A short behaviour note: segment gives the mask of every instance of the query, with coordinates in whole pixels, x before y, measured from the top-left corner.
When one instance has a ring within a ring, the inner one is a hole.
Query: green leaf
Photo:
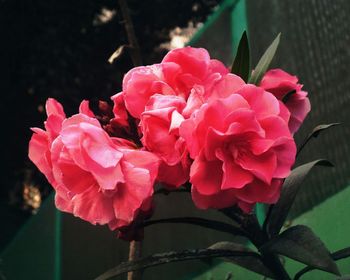
[[[316,126],[303,142],[298,149],[297,156],[305,146],[310,140],[310,139],[314,137],[316,138],[321,132],[330,128],[337,125],[340,125],[340,123],[332,123],[328,124],[323,124]]]
[[[246,31],[244,31],[240,40],[235,58],[231,68],[231,73],[235,74],[239,76],[246,82],[248,81],[251,70],[250,67],[250,54],[249,43]]]
[[[337,266],[323,242],[314,234],[310,228],[302,225],[298,225],[288,229],[276,237],[265,244],[260,249],[261,252],[280,254],[305,264],[310,266],[333,274],[340,275],[339,271]]]
[[[349,247],[342,249],[331,254],[332,259],[336,261],[341,259],[350,257],[350,247]],[[315,269],[314,268],[310,266],[308,266],[304,268],[297,273],[295,275],[293,279],[296,280],[300,279],[301,277],[302,276],[308,272],[309,272]],[[336,278],[339,279],[343,279],[341,278]],[[343,280],[346,279],[345,277]]]
[[[278,202],[274,205],[270,206],[269,213],[264,223],[264,227],[271,237],[272,236],[277,235],[282,227],[287,217],[291,207],[300,188],[301,184],[304,180],[313,167],[317,165],[328,166],[333,166],[333,164],[328,161],[323,159],[319,159],[302,165],[294,169],[284,182]]]
[[[236,256],[223,258],[223,260],[227,262],[231,262],[254,272],[270,278],[274,278],[274,274],[264,265],[259,255],[254,255],[250,256]],[[243,245],[231,242],[218,242],[209,247],[209,249],[215,249],[230,250],[235,251],[250,252],[254,253],[253,251]]]
[[[231,250],[211,249],[199,249],[195,250],[186,250],[178,252],[171,252],[156,254],[135,261],[125,262],[109,270],[98,277],[94,280],[103,280],[111,278],[128,272],[147,268],[168,263],[175,262],[185,261],[190,260],[203,259],[223,257],[246,256],[254,256],[259,257],[258,253],[251,252],[235,251]]]
[[[281,33],[279,33],[275,39],[265,52],[259,61],[252,74],[248,82],[252,84],[254,84],[258,85],[260,82],[263,76],[267,70],[273,58],[274,57],[280,41],[280,37]]]

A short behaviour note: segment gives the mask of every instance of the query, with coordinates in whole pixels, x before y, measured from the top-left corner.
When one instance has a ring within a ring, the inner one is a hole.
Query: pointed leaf
[[[282,227],[288,215],[290,209],[300,188],[301,184],[304,180],[313,167],[317,165],[328,166],[334,166],[329,161],[322,159],[304,164],[294,169],[284,182],[283,186],[281,191],[280,198],[276,204],[271,206],[269,213],[264,223],[264,227],[266,227],[266,231],[272,236],[277,235]]]
[[[281,33],[279,33],[275,39],[265,52],[259,61],[252,74],[249,80],[249,83],[257,85],[259,84],[263,76],[267,70],[273,58],[274,57],[280,41],[280,37]]]
[[[342,249],[332,253],[331,255],[332,259],[336,261],[345,258],[350,257],[350,247],[348,247],[343,249]],[[309,272],[315,269],[314,268],[310,266],[308,266],[304,268],[294,275],[294,280],[297,280],[301,278],[301,276],[302,276],[308,272]],[[338,277],[337,279],[339,279]]]
[[[235,251],[231,250],[211,249],[199,249],[195,250],[186,250],[178,252],[171,252],[156,254],[135,261],[125,262],[109,270],[98,277],[94,280],[103,280],[123,274],[128,272],[142,269],[168,263],[175,262],[191,260],[200,259],[204,259],[222,257],[247,256],[255,256],[259,257],[258,253],[251,252]]]
[[[240,256],[226,257],[222,259],[227,262],[231,262],[254,272],[262,275],[268,277],[273,278],[274,274],[264,265],[259,255],[254,255],[250,256]],[[250,252],[254,253],[253,251],[243,245],[231,242],[219,242],[210,246],[209,249],[215,249],[230,250],[235,251]]]
[[[323,124],[316,126],[303,142],[298,149],[297,156],[301,151],[310,140],[313,137],[317,138],[321,131],[327,130],[327,129],[337,125],[340,125],[340,123],[332,123],[328,124]]]
[[[250,54],[249,43],[246,31],[244,31],[240,40],[235,58],[230,72],[239,76],[246,82],[247,82],[251,71],[250,66]]]
[[[280,254],[318,269],[326,271],[333,274],[340,275],[339,271],[329,252],[322,241],[314,234],[310,228],[302,225],[298,225],[288,229],[275,238],[263,245],[260,249],[261,252]]]

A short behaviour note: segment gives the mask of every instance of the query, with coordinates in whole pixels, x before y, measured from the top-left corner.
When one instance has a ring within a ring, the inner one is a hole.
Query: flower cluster
[[[129,71],[124,77],[122,92],[112,96],[113,108],[109,108],[108,104],[101,102],[99,112],[92,113],[86,100],[82,102],[78,114],[67,118],[60,104],[51,98],[46,103],[47,119],[44,130],[35,127],[29,147],[29,157],[45,175],[56,192],[56,207],[95,224],[108,224],[111,229],[121,229],[152,210],[152,198],[155,182],[160,183],[170,190],[181,186],[188,181],[192,184],[191,191],[193,201],[198,208],[224,208],[236,205],[248,213],[257,202],[275,203],[279,196],[282,180],[288,176],[295,160],[296,148],[293,136],[310,110],[310,103],[296,77],[278,69],[267,71],[259,85],[247,84],[238,76],[231,73],[220,61],[211,59],[206,49],[186,47],[170,51],[159,64],[137,67]]]

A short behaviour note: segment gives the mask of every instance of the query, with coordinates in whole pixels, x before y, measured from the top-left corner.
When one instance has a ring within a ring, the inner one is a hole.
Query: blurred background
[[[53,97],[62,103],[68,116],[76,112],[81,99],[88,99],[94,102],[100,99],[108,101],[110,96],[120,91],[123,76],[133,65],[127,53],[110,65],[108,58],[120,46],[127,43],[123,20],[117,0],[60,0],[0,0],[0,46],[1,96],[0,109],[3,115],[1,144],[2,166],[2,177],[0,191],[0,250],[3,261],[0,265],[0,279],[24,279],[33,263],[45,267],[39,271],[35,270],[29,279],[91,279],[125,258],[127,245],[115,241],[115,235],[104,228],[95,227],[65,214],[58,213],[53,206],[50,187],[44,177],[27,158],[28,143],[31,135],[30,127],[41,127],[45,117],[44,105],[47,97]],[[145,65],[159,62],[168,50],[188,44],[207,48],[213,57],[223,60],[229,67],[242,32],[248,29],[254,65],[276,35],[282,31],[281,44],[273,65],[297,75],[309,94],[313,109],[303,128],[295,137],[299,144],[316,125],[323,123],[342,122],[342,127],[335,127],[313,140],[300,157],[299,163],[326,157],[336,164],[336,169],[318,170],[306,183],[292,211],[291,220],[311,212],[309,220],[314,218],[313,208],[327,203],[328,199],[337,195],[348,200],[332,200],[340,215],[346,217],[350,211],[346,206],[350,198],[347,188],[350,184],[349,130],[350,82],[350,36],[349,27],[350,1],[344,0],[288,0],[284,1],[266,0],[183,0],[179,1],[161,0],[127,0]],[[176,241],[159,241],[165,238],[156,230],[151,232],[152,238],[160,242],[154,248],[149,244],[145,251],[153,252],[168,249],[203,246],[228,237],[211,233],[205,234],[200,230],[186,226],[168,227],[166,232],[178,237]],[[159,208],[169,214],[179,216],[179,205],[184,216],[188,211],[202,215],[182,198],[169,198],[168,202],[159,201]],[[158,274],[170,279],[195,278],[188,273],[195,267],[199,271],[203,271],[204,263],[197,266],[189,264],[183,273],[177,271],[170,277],[165,270],[159,270]],[[20,277],[10,264],[19,258],[27,263],[28,268]],[[104,252],[107,258],[84,275],[84,266],[92,266],[93,258],[88,254],[101,257]],[[40,257],[30,258],[40,248]],[[329,204],[322,213],[327,216],[329,212]],[[320,230],[328,230],[326,222]],[[338,237],[344,241],[350,241],[350,239]],[[82,258],[78,266],[76,258]],[[168,210],[169,203],[175,206]],[[184,235],[189,228],[189,236]]]

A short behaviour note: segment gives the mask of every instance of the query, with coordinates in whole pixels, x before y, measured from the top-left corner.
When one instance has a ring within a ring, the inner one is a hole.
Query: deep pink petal
[[[189,180],[190,164],[182,163],[184,162],[179,162],[178,164],[171,166],[167,164],[164,162],[162,162],[159,168],[158,181],[166,185],[170,188],[175,188],[179,187],[185,183]]]
[[[225,160],[223,164],[223,179],[221,187],[222,190],[233,189],[237,189],[242,188],[247,184],[253,181],[254,178],[252,174],[241,167],[232,161],[226,160]]]
[[[267,184],[270,183],[275,172],[277,165],[277,158],[274,152],[269,151],[264,153],[257,156],[247,152],[242,154],[236,159],[236,163],[240,165],[244,169],[251,172],[253,174],[258,178]]]
[[[204,195],[211,195],[216,193],[220,191],[220,186],[221,188],[223,174],[222,167],[222,163],[220,160],[210,161],[204,161],[201,157],[197,157],[192,164],[190,172],[190,181],[195,187],[198,192]]]
[[[257,180],[248,185],[244,188],[237,190],[236,194],[237,198],[247,203],[251,203],[255,204],[257,202],[266,203],[271,204],[276,203],[279,197],[282,184],[282,180],[274,179],[270,184],[266,184],[261,181]]]
[[[199,192],[198,192],[197,188],[193,186],[192,189],[191,193],[192,195],[192,199],[197,207],[201,209],[206,209],[210,208],[219,209],[226,208],[232,206],[237,203],[237,199],[235,195],[235,191],[229,190],[221,191],[215,194],[209,195],[205,195]]]

